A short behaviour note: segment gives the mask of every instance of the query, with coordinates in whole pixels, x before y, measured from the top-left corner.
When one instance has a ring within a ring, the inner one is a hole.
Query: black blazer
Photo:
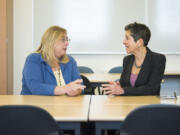
[[[153,52],[148,48],[147,47],[147,52],[143,63],[140,71],[136,80],[134,88],[131,86],[130,81],[130,77],[132,68],[134,61],[134,55],[130,55],[125,57],[123,60],[123,71],[121,75],[120,82],[121,85],[125,92],[124,96],[125,95],[138,95],[136,96],[145,95],[159,95],[160,93],[160,85],[164,74],[166,59],[164,55],[157,53]]]

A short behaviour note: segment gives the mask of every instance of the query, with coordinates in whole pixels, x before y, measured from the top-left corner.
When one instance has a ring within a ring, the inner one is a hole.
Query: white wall
[[[166,52],[171,52],[175,53],[179,52],[180,55],[180,37],[179,39],[180,33],[180,24],[179,26],[180,18],[180,1],[178,0],[173,0],[173,2],[172,2],[169,0],[147,0],[147,9],[148,7],[147,20],[148,26],[150,27],[152,34],[151,40],[149,44],[155,51]]]
[[[53,25],[58,25],[67,29],[68,31],[68,36],[72,39],[69,47],[69,51],[72,52],[84,53],[85,52],[91,53],[98,52],[96,53],[109,52],[116,53],[121,52],[125,52],[124,48],[121,41],[124,37],[124,26],[129,23],[135,21],[145,23],[145,0],[134,0],[136,1],[128,0],[68,0],[35,0],[34,3],[34,45],[36,49],[40,43],[41,37],[45,30],[49,27]]]
[[[180,0],[173,0],[173,3],[169,0],[103,0],[39,0],[34,0],[34,47],[37,48],[40,43],[41,37],[45,30],[50,26],[54,25],[58,25],[67,29],[68,31],[68,36],[72,39],[69,48],[69,52],[88,53],[95,53],[93,52],[102,53],[124,53],[125,51],[121,41],[123,40],[124,36],[124,26],[132,22],[137,22],[146,23],[150,28],[152,33],[152,37],[149,44],[150,48],[158,52],[175,53],[180,53],[180,37],[180,24],[179,26],[180,18]]]
[[[24,63],[26,57],[33,49],[33,43],[32,45],[33,39],[33,1],[31,0],[14,0],[14,22],[14,34],[13,32],[14,37],[13,42],[14,40],[14,51],[13,49],[14,57],[14,79],[14,85],[13,83],[14,89],[14,94],[19,94],[21,87],[22,71]]]
[[[33,16],[33,0],[14,0],[14,94],[19,94],[21,90],[22,71],[26,56],[33,51],[33,31],[34,27],[33,21],[34,23]],[[92,68],[95,72],[96,73],[103,73],[108,72],[109,69],[114,66],[122,65],[122,59],[124,55],[95,55],[84,55],[80,54],[82,55],[73,55],[76,60],[77,60],[79,66],[80,65],[86,65]],[[171,71],[180,72],[180,55],[175,55],[171,54],[173,55],[166,55],[167,58],[166,71]]]

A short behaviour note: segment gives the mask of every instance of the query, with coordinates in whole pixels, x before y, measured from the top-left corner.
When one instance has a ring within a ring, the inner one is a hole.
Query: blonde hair
[[[54,50],[54,45],[56,41],[60,38],[64,38],[64,36],[65,36],[67,32],[66,29],[62,28],[58,26],[51,26],[53,27],[49,27],[43,35],[41,41],[41,43],[39,47],[36,51],[36,53],[40,53],[43,59],[52,67],[56,66],[53,64],[58,63],[65,63],[69,62],[69,59],[67,55],[65,55],[61,58],[59,59],[55,57]]]

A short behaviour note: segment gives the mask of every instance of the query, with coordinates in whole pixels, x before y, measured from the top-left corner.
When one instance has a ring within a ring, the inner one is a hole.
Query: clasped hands
[[[124,94],[124,90],[121,86],[119,82],[117,82],[109,81],[108,84],[102,84],[103,90],[105,95],[120,95]]]

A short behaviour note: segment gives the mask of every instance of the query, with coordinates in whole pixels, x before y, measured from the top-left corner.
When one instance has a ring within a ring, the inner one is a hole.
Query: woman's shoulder
[[[165,57],[165,55],[161,53],[153,52],[151,53],[155,56],[154,57],[158,56],[159,57]]]
[[[166,59],[165,55],[157,52],[152,51],[152,50],[147,47],[147,55],[148,55],[154,59]]]
[[[70,64],[72,62],[75,62],[75,60],[72,56],[68,54],[67,56],[68,56]]]
[[[32,53],[27,56],[26,61],[41,61],[42,59],[41,55],[38,53]]]
[[[166,61],[166,58],[164,54],[159,53],[155,52],[151,52],[152,56],[154,60],[161,60]]]

